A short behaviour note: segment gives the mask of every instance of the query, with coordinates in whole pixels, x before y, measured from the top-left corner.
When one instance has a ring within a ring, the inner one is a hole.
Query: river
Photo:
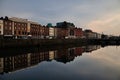
[[[120,80],[120,46],[110,46],[102,47],[99,45],[88,45],[84,46],[80,46],[74,47],[75,46],[67,47],[64,46],[51,49],[42,49],[36,48],[14,49],[13,50],[9,49],[1,49],[0,56],[0,80]]]

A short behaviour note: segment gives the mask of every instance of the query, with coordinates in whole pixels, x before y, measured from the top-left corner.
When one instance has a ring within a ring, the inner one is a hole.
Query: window
[[[25,30],[24,26],[23,28],[22,26],[22,30]]]
[[[26,28],[23,30],[28,30]]]
[[[14,27],[15,29],[17,28],[15,27]]]
[[[16,21],[15,24],[16,26]]]
[[[16,31],[14,31],[14,34],[16,34]]]
[[[2,64],[0,64],[0,67],[2,67]]]
[[[27,32],[25,32],[25,35],[27,35]]]
[[[1,19],[0,22],[1,23],[2,23]]]
[[[13,27],[9,27],[9,30],[13,29],[11,28]]]
[[[7,22],[5,22],[5,25],[7,25]]]
[[[20,30],[18,33],[20,34]]]
[[[7,26],[5,26],[5,29],[7,29]]]
[[[24,32],[21,33],[24,35]]]
[[[20,27],[18,27],[18,30],[20,30]]]
[[[10,21],[9,25],[13,24],[11,23]]]

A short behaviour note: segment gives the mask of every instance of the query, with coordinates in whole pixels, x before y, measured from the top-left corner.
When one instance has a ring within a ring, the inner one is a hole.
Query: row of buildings
[[[53,24],[49,23],[45,26],[43,26],[40,24],[36,22],[30,21],[26,19],[20,18],[15,17],[9,18],[6,16],[5,18],[1,17],[0,20],[0,38],[13,38],[17,39],[21,38],[25,39],[23,38],[34,38],[32,39],[36,38],[39,39],[50,38],[48,39],[54,38],[58,38],[62,39],[67,38],[101,38],[101,34],[94,32],[91,31],[93,30],[84,30],[83,32],[82,28],[80,28],[74,27],[76,26],[72,23],[64,21],[65,22],[60,22],[56,23],[56,26],[52,26],[52,25]]]
[[[80,56],[85,52],[90,52],[96,50],[100,48],[100,46],[99,46],[93,45],[95,46],[86,46],[82,47],[70,48],[64,48],[61,50],[62,49],[50,51],[39,52],[29,53],[25,53],[13,56],[1,57],[0,60],[0,74],[6,73],[8,72],[12,72],[24,69],[24,68],[28,68],[34,66],[43,61],[48,61],[55,60],[59,62],[66,63],[74,60],[75,57]]]

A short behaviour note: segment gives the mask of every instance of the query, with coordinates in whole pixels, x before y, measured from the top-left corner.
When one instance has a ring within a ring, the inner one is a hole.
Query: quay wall
[[[74,44],[86,44],[86,40],[78,39],[0,39],[0,48],[5,47],[22,47],[37,46],[42,46],[40,47],[45,46],[51,46],[61,45],[65,46],[63,45]]]
[[[34,46],[45,47],[50,46],[48,47],[53,46],[51,47],[55,46],[59,45],[58,46],[60,45],[61,46],[71,45],[74,44],[75,45],[76,44],[80,46],[81,45],[88,45],[86,44],[93,45],[120,45],[120,40],[116,40],[106,39],[0,39],[0,48],[9,47],[30,47]]]

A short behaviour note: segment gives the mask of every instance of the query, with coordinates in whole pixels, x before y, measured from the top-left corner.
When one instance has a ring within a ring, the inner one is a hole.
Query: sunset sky
[[[0,0],[0,17],[4,16],[13,17],[27,18],[27,19],[38,22],[43,25],[45,25],[48,23],[53,23],[54,26],[57,22],[67,21],[72,22],[77,26],[75,27],[80,27],[84,29],[91,29],[96,32],[100,33],[104,32],[102,33],[113,35],[120,35],[120,0]]]

